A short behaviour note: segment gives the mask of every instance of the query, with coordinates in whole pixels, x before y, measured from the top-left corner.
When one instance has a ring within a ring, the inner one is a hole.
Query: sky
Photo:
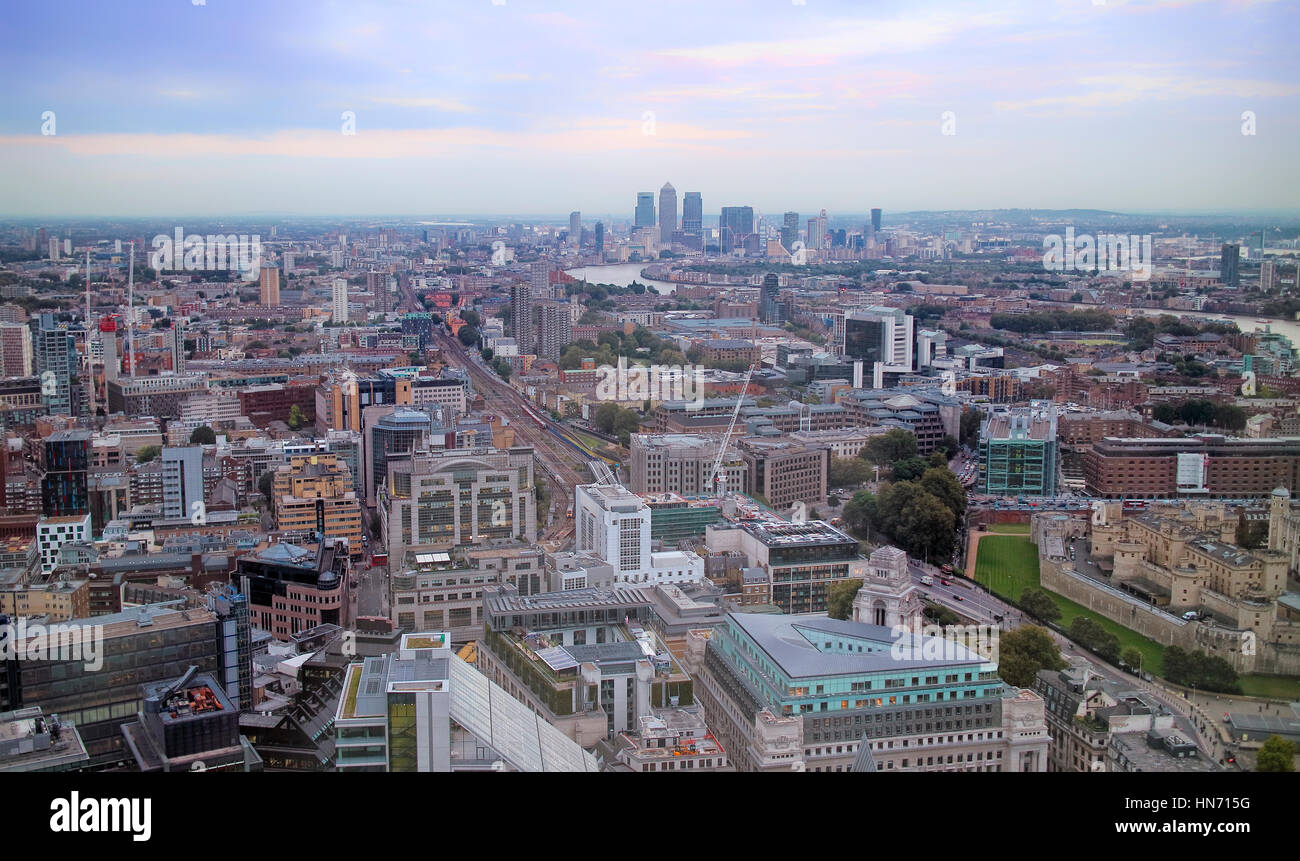
[[[763,0],[702,2],[591,0],[392,0],[384,2],[197,0],[23,0],[10,4],[0,28],[0,215],[207,216],[270,213],[375,215],[611,213],[630,220],[637,191],[701,191],[707,216],[727,205],[752,205],[762,213],[991,208],[1093,208],[1135,212],[1299,211],[1300,65],[1295,47],[1300,5],[1256,0],[1032,0],[1025,2]]]

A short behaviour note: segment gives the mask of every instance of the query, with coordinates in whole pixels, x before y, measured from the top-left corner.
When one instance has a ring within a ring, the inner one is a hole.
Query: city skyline
[[[735,16],[735,3],[702,8],[671,3],[642,11],[636,31],[620,26],[618,18],[516,1],[442,9],[435,24],[409,3],[354,9],[339,3],[283,5],[139,3],[132,17],[88,3],[18,11],[11,32],[59,32],[56,48],[8,39],[1,64],[27,82],[0,113],[0,154],[14,167],[0,182],[8,216],[333,213],[357,214],[625,212],[627,195],[672,181],[676,188],[703,189],[707,216],[724,205],[751,205],[764,213],[820,211],[1091,208],[1133,212],[1294,212],[1288,193],[1300,175],[1289,152],[1300,89],[1285,33],[1295,31],[1296,10],[1268,2],[1008,4],[972,15],[937,2],[910,9],[892,2],[868,12],[840,3],[780,6]],[[104,58],[105,44],[135,64],[127,70]],[[557,55],[587,74],[549,72]]]

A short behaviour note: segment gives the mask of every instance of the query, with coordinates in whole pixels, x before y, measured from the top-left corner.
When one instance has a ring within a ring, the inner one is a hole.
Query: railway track
[[[479,367],[469,355],[467,349],[456,339],[440,331],[435,334],[444,348],[458,357],[490,409],[509,418],[519,443],[532,446],[550,487],[551,516],[549,525],[540,533],[538,540],[563,543],[573,536],[575,530],[566,513],[573,501],[575,485],[591,482],[583,462],[575,467],[573,457],[562,444],[528,415],[523,397],[506,382]]]

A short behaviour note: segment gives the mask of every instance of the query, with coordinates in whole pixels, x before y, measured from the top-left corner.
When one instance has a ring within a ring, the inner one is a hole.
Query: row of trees
[[[1180,403],[1165,402],[1157,404],[1153,409],[1153,417],[1158,421],[1172,424],[1179,422],[1192,426],[1211,426],[1239,432],[1246,427],[1248,415],[1243,408],[1230,404],[1220,404],[1207,400],[1187,400]]]
[[[1172,683],[1204,690],[1226,693],[1242,693],[1238,675],[1230,663],[1224,659],[1197,651],[1190,651],[1171,645],[1164,650],[1164,677]]]
[[[630,441],[630,435],[637,432],[640,426],[641,416],[636,410],[620,407],[617,403],[607,402],[600,405],[591,415],[592,424],[600,430],[618,437],[621,444],[626,447]]]
[[[1022,333],[1044,333],[1052,331],[1107,331],[1114,325],[1114,317],[1109,313],[1098,310],[1081,310],[1079,311],[1044,311],[1025,314],[993,314],[990,318],[990,324],[993,328]]]

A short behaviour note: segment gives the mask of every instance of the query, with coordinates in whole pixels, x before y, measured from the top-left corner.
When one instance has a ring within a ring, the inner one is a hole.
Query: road
[[[489,411],[505,417],[515,432],[517,443],[532,446],[543,475],[550,486],[548,525],[540,531],[539,541],[566,543],[574,534],[573,521],[567,515],[576,485],[590,483],[586,464],[547,431],[536,423],[524,409],[527,402],[521,394],[493,372],[482,365],[476,352],[467,348],[444,330],[435,328],[435,340],[445,353],[458,359],[457,364],[468,372],[477,392],[483,395]]]
[[[1169,709],[1178,728],[1198,745],[1205,754],[1215,759],[1224,759],[1226,753],[1236,753],[1222,743],[1217,723],[1200,708],[1183,698],[1178,692],[1165,688],[1157,682],[1142,680],[1088,652],[1076,649],[1074,643],[1060,633],[1049,628],[1049,632],[1065,660],[1074,663],[1084,659],[1109,678],[1126,681],[1160,701]],[[941,575],[937,567],[915,560],[909,560],[909,571],[915,584],[930,601],[950,609],[978,624],[997,625],[1004,632],[1036,622],[1025,618],[1021,612],[966,579]],[[933,585],[924,585],[919,579],[928,574],[933,580]],[[948,580],[948,585],[943,585],[941,578]],[[996,616],[1003,617],[1000,623],[996,621]]]

